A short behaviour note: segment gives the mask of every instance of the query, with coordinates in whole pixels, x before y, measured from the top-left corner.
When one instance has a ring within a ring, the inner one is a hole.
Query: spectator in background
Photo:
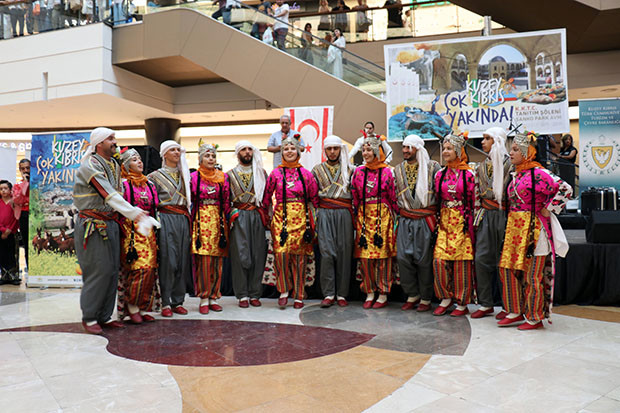
[[[218,10],[214,12],[211,16],[213,19],[217,20],[218,18],[223,16],[223,12],[227,3],[226,0],[216,0],[212,3],[213,5],[218,4]]]
[[[263,20],[264,16],[258,16],[261,20],[254,23],[250,34],[257,39],[262,40],[264,33],[268,25]],[[262,14],[273,15],[273,11],[271,8],[271,4],[269,1],[265,1],[258,6],[258,11]]]
[[[18,222],[15,218],[15,214],[13,208],[13,202],[11,194],[12,188],[12,184],[6,180],[0,180],[0,187],[0,269],[2,273],[0,277],[0,284],[7,284],[20,285],[21,281],[17,269],[16,239],[15,235],[18,229]]]
[[[402,4],[400,0],[387,0],[383,7],[392,6],[394,7],[387,8],[388,16],[388,27],[403,27],[402,12],[402,8],[401,4]]]
[[[336,13],[334,19],[335,23],[335,27],[338,28],[342,31],[348,31],[349,26],[348,19],[349,13]],[[341,11],[343,12],[351,9],[345,4],[344,0],[338,0],[336,7],[332,8],[332,12],[337,12]]]
[[[55,30],[60,29],[65,27],[65,22],[64,5],[62,0],[49,0],[53,5],[51,22],[52,24],[52,29]],[[103,14],[101,7],[100,9],[100,15]],[[103,18],[99,17],[103,20]]]
[[[19,229],[25,253],[26,265],[28,268],[29,225],[29,184],[31,161],[25,158],[19,161],[19,170],[22,177],[22,181],[16,184],[13,188],[13,194],[14,212],[16,220],[19,222]]]
[[[331,30],[331,26],[330,17],[327,13],[331,13],[327,0],[320,0],[318,11],[320,13],[326,13],[326,14],[321,15],[319,22],[318,29],[319,30],[327,31]]]
[[[288,32],[289,20],[289,12],[290,8],[289,5],[284,3],[283,0],[276,0],[278,7],[275,11],[274,17],[277,19],[274,24],[273,29],[276,33],[276,37],[277,47],[283,51],[285,47],[286,36]]]
[[[536,145],[537,149],[536,161],[540,163],[543,167],[548,169],[557,174],[558,174],[556,163],[555,164],[556,156],[554,150],[558,144],[554,137],[551,135],[538,135],[536,139],[537,141]]]
[[[17,3],[16,1],[12,1],[10,6],[8,6],[10,12],[12,29],[13,33],[13,37],[24,36],[24,19],[26,11],[23,3]],[[17,26],[19,23],[19,32]]]
[[[311,35],[312,26],[310,23],[306,23],[304,30],[301,37],[302,48],[300,54],[301,59],[305,61],[310,64],[313,64],[312,48],[313,42],[312,33]]]
[[[277,168],[282,162],[281,149],[281,142],[288,137],[294,137],[298,132],[290,129],[291,118],[287,115],[281,115],[280,120],[281,130],[274,132],[270,137],[268,142],[268,146],[267,151],[273,153],[273,169]],[[301,150],[303,153],[305,144],[304,144],[303,140],[300,139]]]
[[[369,27],[373,23],[367,16],[365,10],[369,9],[367,3],[366,5],[366,0],[357,0],[359,4],[355,6],[351,9],[357,11],[356,16],[356,32],[361,33],[367,32]]]
[[[331,72],[336,78],[343,79],[343,51],[346,47],[346,42],[339,27],[334,30],[334,37],[331,45],[328,49],[328,63],[331,63]]]
[[[574,192],[576,171],[575,168],[575,164],[578,150],[573,145],[573,140],[572,135],[566,134],[561,137],[562,145],[558,158],[559,173],[561,178],[572,187]]]

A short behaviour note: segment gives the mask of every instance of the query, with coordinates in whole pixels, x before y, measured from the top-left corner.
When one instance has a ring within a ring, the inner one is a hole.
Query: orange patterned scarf
[[[208,181],[220,184],[225,182],[225,176],[223,172],[215,168],[208,169],[204,165],[200,165],[199,170],[198,170],[203,181]]]

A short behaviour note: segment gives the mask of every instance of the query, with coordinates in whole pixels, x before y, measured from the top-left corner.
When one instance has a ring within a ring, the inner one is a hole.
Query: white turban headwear
[[[493,171],[492,181],[493,189],[496,201],[501,205],[503,196],[504,174],[504,162],[508,154],[506,147],[507,132],[503,128],[499,127],[493,127],[486,130],[483,134],[487,135],[493,138],[494,142],[490,151],[489,154],[491,160]]]
[[[180,144],[173,140],[167,140],[162,142],[160,148],[160,156],[165,165],[164,155],[171,149],[175,148],[179,148],[181,152],[180,161],[177,167],[184,181],[186,201],[188,209],[191,209],[191,197],[190,180],[190,176],[189,169],[186,157],[186,150]]]
[[[254,184],[255,202],[257,206],[261,206],[263,196],[266,183],[262,155],[259,149],[250,142],[246,140],[241,140],[235,146],[235,155],[238,155],[241,150],[248,147],[253,149],[252,162],[252,169]]]
[[[421,203],[423,207],[428,207],[428,201],[429,186],[428,177],[428,172],[430,157],[424,145],[424,140],[417,135],[412,134],[407,136],[403,141],[402,146],[409,146],[416,149],[416,158],[418,165],[418,174],[415,192],[416,197]]]
[[[93,130],[90,135],[90,144],[82,158],[82,163],[91,158],[92,154],[96,153],[96,146],[102,142],[115,133],[115,131],[111,129],[103,127],[98,127]]]
[[[324,149],[331,147],[337,146],[341,148],[340,157],[341,176],[343,177],[345,183],[348,184],[349,183],[350,171],[349,159],[348,148],[346,144],[337,136],[333,135],[329,135],[324,139],[323,144]]]

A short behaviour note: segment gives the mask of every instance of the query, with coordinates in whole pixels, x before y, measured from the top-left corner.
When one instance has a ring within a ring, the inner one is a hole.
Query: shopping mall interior
[[[558,140],[569,133],[580,150],[585,136],[580,102],[620,98],[620,0],[561,0],[529,1],[289,0],[284,33],[272,30],[275,12],[283,5],[261,1],[107,0],[9,1],[0,6],[0,152],[2,180],[21,182],[19,160],[31,157],[33,171],[44,166],[34,158],[41,150],[36,143],[62,135],[86,139],[95,127],[113,128],[119,147],[149,147],[158,161],[161,142],[174,140],[186,149],[189,168],[198,168],[200,144],[217,144],[217,161],[225,172],[238,165],[236,143],[245,139],[261,152],[267,174],[276,166],[267,143],[286,113],[294,129],[305,124],[289,115],[302,108],[329,108],[329,131],[352,148],[369,120],[377,134],[389,136],[395,114],[410,115],[414,110],[397,102],[389,81],[395,70],[389,48],[415,43],[421,60],[439,45],[451,50],[451,59],[419,66],[415,83],[430,85],[420,96],[430,105],[429,91],[446,96],[460,92],[476,75],[506,80],[524,106],[528,89],[547,90],[540,125],[561,105],[562,124],[541,132]],[[229,260],[224,262],[219,303],[224,310],[201,314],[201,300],[190,292],[183,302],[188,314],[165,317],[153,310],[154,322],[87,334],[80,304],[82,273],[75,251],[49,247],[52,240],[74,235],[73,213],[58,213],[66,199],[38,192],[30,198],[30,233],[19,248],[17,282],[0,283],[0,411],[5,412],[445,412],[619,412],[620,404],[620,240],[603,244],[586,242],[579,196],[591,185],[585,182],[585,152],[581,150],[573,175],[573,199],[562,222],[572,253],[554,261],[555,285],[551,315],[542,328],[530,331],[499,327],[494,315],[480,318],[440,316],[427,312],[400,309],[407,297],[396,281],[384,308],[364,309],[358,280],[352,274],[347,306],[323,306],[319,279],[307,286],[303,309],[279,306],[276,286],[264,285],[260,305],[243,308],[234,293]],[[511,45],[520,61],[492,55],[466,42],[513,38],[535,32],[542,37],[546,32],[559,34],[558,51],[541,41],[530,49],[502,39],[496,44]],[[603,166],[620,164],[620,112],[611,143],[598,146],[612,154]],[[482,130],[470,133],[469,162],[483,162]],[[387,139],[394,152],[391,167],[402,162],[402,135]],[[437,132],[426,144],[431,160],[443,161]],[[501,284],[498,276],[493,288],[496,316],[502,309]],[[405,128],[427,131],[419,114],[412,114]],[[447,97],[422,114],[433,115],[449,101]],[[398,56],[400,66],[417,69],[415,57],[405,62]],[[619,234],[620,220],[605,229]],[[46,204],[54,214],[32,209]],[[468,307],[472,313],[480,307],[473,299]],[[345,40],[334,47],[336,32]],[[22,244],[29,246],[29,263]],[[352,160],[361,165],[361,153]]]

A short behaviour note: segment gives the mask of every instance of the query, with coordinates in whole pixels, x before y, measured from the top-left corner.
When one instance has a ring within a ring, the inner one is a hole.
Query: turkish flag
[[[324,161],[325,157],[323,149],[323,142],[325,138],[333,133],[333,120],[334,106],[326,106],[324,107],[307,107],[285,108],[284,113],[289,115],[291,120],[291,129],[299,132],[304,143],[305,151],[302,152],[300,162],[304,168],[310,170],[316,165]]]

